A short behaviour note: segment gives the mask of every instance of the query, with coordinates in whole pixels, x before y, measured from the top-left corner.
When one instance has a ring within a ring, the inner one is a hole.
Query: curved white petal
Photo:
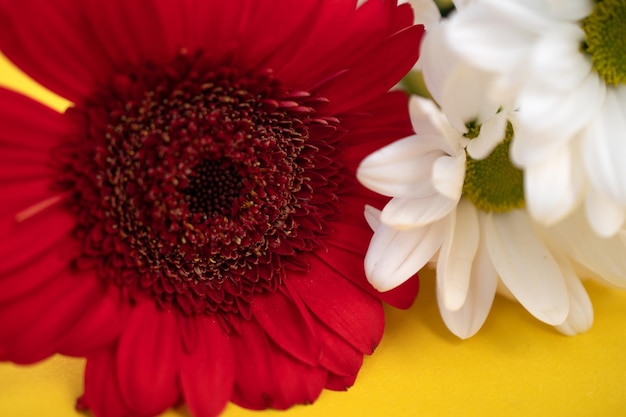
[[[437,6],[435,2],[431,0],[404,0],[403,2],[408,2],[412,7],[414,14],[414,24],[423,24],[426,30],[430,30],[430,28],[438,23],[441,18],[441,15]]]
[[[580,51],[580,45],[586,36],[583,30],[578,24],[555,24],[538,39],[534,44],[528,59],[530,64],[528,70],[532,72],[529,81],[537,91],[544,89],[551,91],[570,91],[582,82],[585,77],[592,71],[591,60]]]
[[[457,208],[450,216],[450,227],[445,237],[438,257],[437,268],[437,287],[440,294],[440,300],[446,310],[455,311],[460,309],[465,303],[470,283],[470,275],[472,268],[472,264],[478,248],[480,234],[477,211],[469,201],[462,199]]]
[[[617,203],[626,206],[626,87],[622,86],[607,91],[603,109],[590,125],[583,138],[583,153],[585,160],[585,165],[591,183],[603,194],[612,199]]]
[[[586,0],[548,0],[547,3],[551,10],[553,15],[558,17],[561,19],[576,22],[589,15],[593,9],[593,2]]]
[[[561,267],[570,298],[570,311],[565,321],[554,327],[561,332],[571,336],[585,332],[590,329],[593,323],[593,308],[589,296],[572,266],[564,259],[559,259],[559,264]]]
[[[626,289],[626,242],[621,232],[609,238],[600,237],[592,230],[585,217],[584,210],[578,210],[564,220],[547,229],[543,236],[555,246],[567,252],[570,258],[598,276],[605,281]]]
[[[450,214],[456,207],[458,200],[454,200],[442,195],[436,193],[426,197],[416,197],[394,198],[389,201],[382,211],[381,218],[382,223],[400,229],[412,228],[427,225],[437,221]]]
[[[514,162],[524,167],[537,162],[560,149],[567,143],[574,139],[574,135],[581,131],[598,113],[605,96],[606,88],[595,73],[591,73],[579,84],[564,92],[548,91],[544,88],[537,89],[527,88],[522,91],[518,98],[519,108],[515,130],[515,137],[511,150]]]
[[[532,218],[545,225],[553,224],[563,219],[575,209],[581,198],[585,182],[585,178],[579,164],[574,151],[571,147],[565,146],[539,163],[527,166],[524,172],[524,192],[528,210]]]
[[[365,205],[364,215],[365,219],[369,227],[374,231],[380,227],[381,223],[380,219],[381,211],[374,207],[369,205]]]
[[[465,176],[466,160],[465,154],[462,153],[459,157],[442,156],[436,160],[433,166],[432,177],[432,184],[437,191],[450,199],[458,201],[462,192],[462,188]]]
[[[474,159],[483,159],[489,155],[503,140],[505,138],[507,121],[507,114],[504,112],[500,112],[484,122],[481,126],[480,135],[469,142],[466,148],[469,155]]]
[[[430,94],[438,103],[442,103],[443,86],[448,78],[449,72],[458,65],[459,59],[448,46],[444,34],[445,27],[447,22],[443,20],[440,24],[430,28],[425,34],[421,45],[419,63],[423,76],[424,81]]]
[[[555,325],[562,323],[566,318],[569,312],[569,295],[560,269],[547,247],[535,233],[529,217],[523,210],[514,210],[506,213],[492,214],[486,222],[486,237],[488,250],[495,268],[503,282],[521,304],[534,316],[545,323]]]
[[[357,178],[366,187],[380,194],[392,197],[421,196],[432,194],[434,190],[430,180],[433,162],[444,153],[438,149],[442,139],[432,135],[409,136],[380,149],[366,157],[360,164],[357,171]]]
[[[486,92],[494,79],[494,75],[474,68],[460,61],[450,72],[442,86],[443,89],[440,104],[451,125],[457,130],[463,133],[467,132],[466,123],[473,121],[481,124],[495,115],[502,103],[497,103],[490,100]]]
[[[613,236],[620,231],[626,219],[626,208],[617,204],[612,200],[599,193],[594,188],[588,190],[585,202],[585,208],[588,220],[590,225],[599,236],[607,238]]]
[[[372,286],[380,291],[390,290],[400,285],[420,270],[433,256],[441,246],[443,233],[447,224],[446,219],[442,221],[426,226],[402,231],[383,225],[376,229],[365,257],[365,269],[367,277]]]
[[[515,22],[521,22],[519,16],[515,17],[494,11],[493,7],[487,6],[481,2],[472,4],[464,8],[449,19],[449,26],[445,32],[448,44],[467,61],[473,65],[484,70],[499,73],[505,73],[510,71],[523,60],[534,39],[534,34],[518,26]],[[513,11],[518,14],[525,12],[521,6],[520,11]]]
[[[417,134],[426,135],[441,136],[447,132],[450,128],[446,118],[437,106],[433,101],[416,95],[412,95],[409,100],[409,112],[413,129]]]
[[[484,229],[481,225],[481,232],[480,243],[472,265],[470,282],[465,302],[461,308],[455,311],[450,310],[445,308],[441,292],[438,285],[437,295],[439,307],[441,315],[445,323],[452,333],[463,339],[471,337],[481,328],[487,317],[491,308],[494,298],[498,282],[498,277],[489,255],[484,237]],[[479,213],[481,224],[483,224],[486,217],[486,213]]]

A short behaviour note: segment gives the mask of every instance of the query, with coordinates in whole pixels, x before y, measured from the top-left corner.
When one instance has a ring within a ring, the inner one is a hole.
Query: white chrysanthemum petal
[[[365,258],[365,269],[368,280],[378,291],[385,291],[390,290],[400,285],[416,273],[428,262],[441,246],[441,237],[445,230],[447,221],[443,220],[427,226],[401,231],[387,226],[383,224],[375,231]]]
[[[493,74],[475,69],[464,63],[458,63],[449,74],[442,86],[443,89],[440,102],[442,110],[447,117],[451,125],[460,132],[467,132],[466,124],[471,121],[475,121],[481,124],[496,114],[501,103],[491,102],[485,93],[493,80]]]
[[[602,237],[610,237],[616,234],[622,227],[626,218],[626,212],[623,206],[615,204],[613,200],[607,198],[592,188],[588,190],[585,202],[585,208],[588,220],[590,225],[597,234]]]
[[[533,218],[545,225],[553,224],[564,218],[573,211],[580,200],[584,185],[584,176],[579,165],[574,164],[576,159],[572,156],[573,150],[566,145],[563,149],[559,150],[550,157],[538,163],[527,166],[524,172],[524,190],[528,211]]]
[[[439,253],[437,267],[437,282],[444,308],[451,311],[459,310],[465,303],[470,283],[470,275],[475,255],[478,248],[480,233],[476,208],[468,200],[462,199],[459,203],[456,210],[450,214],[450,227]]]
[[[546,246],[536,234],[527,214],[520,210],[514,210],[510,212],[491,215],[486,222],[486,238],[489,252],[495,268],[503,282],[521,304],[534,316],[545,323],[555,325],[562,323],[567,317],[569,310],[569,297],[565,283],[559,267]]]
[[[409,112],[413,129],[416,133],[423,134],[440,135],[442,131],[442,126],[444,126],[446,122],[445,118],[432,100],[421,97],[416,95],[412,95],[409,100]]]
[[[490,13],[494,13],[500,19],[506,20],[513,25],[518,26],[524,30],[533,33],[542,32],[554,26],[554,13],[552,13],[548,3],[544,0],[482,0],[478,3],[486,5],[490,9]]]
[[[441,15],[438,8],[436,4],[433,0],[403,0],[404,3],[409,3],[412,7],[414,14],[414,24],[423,24],[428,31],[432,26],[437,24],[441,18]]]
[[[515,26],[520,21],[519,17],[511,16],[509,20],[504,15],[494,13],[481,3],[474,3],[463,9],[462,13],[455,14],[449,21],[449,25],[445,33],[447,42],[466,60],[481,69],[496,72],[506,72],[511,70],[525,58],[534,35]]]
[[[430,182],[432,166],[437,158],[444,154],[438,147],[442,142],[440,138],[432,135],[421,135],[419,136],[411,136],[397,141],[369,155],[361,162],[357,171],[357,178],[364,185],[374,191],[387,196],[420,196],[432,194],[434,190]]]
[[[365,206],[364,215],[365,219],[371,229],[375,231],[380,227],[381,223],[380,219],[381,211],[373,206],[367,205]]]
[[[547,89],[551,91],[570,91],[582,82],[585,77],[592,71],[591,61],[584,55],[580,53],[580,45],[585,36],[584,32],[578,24],[555,24],[551,29],[535,42],[528,59],[530,64],[529,69],[533,74],[528,80],[529,86],[536,91]]]
[[[517,116],[517,123],[515,127],[516,136],[511,149],[512,160],[523,167],[537,162],[561,148],[579,131],[590,122],[598,111],[605,97],[606,88],[595,73],[591,73],[578,85],[574,87],[569,91],[561,93],[548,93],[545,89],[535,90],[528,88],[519,96],[520,110]]]
[[[608,238],[603,238],[597,235],[588,224],[583,210],[577,210],[569,217],[553,226],[546,229],[544,237],[554,245],[567,252],[571,259],[601,277],[605,281],[626,288],[626,241],[620,233]]]
[[[603,193],[620,204],[626,205],[626,86],[621,86],[607,92],[603,108],[596,120],[593,121],[583,136],[583,153],[585,160],[585,164],[591,183]]]
[[[586,0],[547,0],[547,4],[553,15],[565,20],[575,22],[581,20],[592,12],[593,8],[593,2]]]
[[[495,269],[493,265],[486,246],[483,233],[481,233],[480,243],[472,266],[470,283],[465,303],[458,311],[452,311],[445,308],[441,296],[441,292],[438,286],[437,294],[440,312],[443,319],[447,326],[454,334],[463,339],[471,337],[481,328],[487,317],[491,308],[499,280]],[[478,213],[482,223],[484,223],[485,213]]]
[[[455,208],[458,200],[452,199],[437,193],[422,197],[414,197],[394,198],[389,201],[382,211],[381,218],[382,223],[401,229],[414,228],[412,227],[423,226],[435,222],[450,214]]]
[[[459,61],[459,59],[449,48],[444,36],[444,29],[447,22],[443,21],[438,25],[430,28],[425,34],[421,45],[419,63],[422,73],[424,81],[431,95],[438,103],[442,102],[443,87],[447,79],[451,68],[455,68]]]
[[[438,192],[451,199],[458,201],[462,192],[462,188],[465,176],[465,165],[466,159],[464,153],[457,157],[453,157],[443,156],[437,159],[433,165],[432,176],[431,180],[434,187]]]
[[[593,323],[593,308],[588,294],[572,266],[564,259],[559,259],[559,264],[561,267],[570,298],[570,311],[565,321],[554,328],[565,334],[571,336],[585,332],[590,329]]]
[[[482,124],[479,136],[469,142],[466,148],[469,155],[474,159],[483,159],[488,156],[503,139],[505,137],[507,120],[507,114],[504,112],[500,112]]]

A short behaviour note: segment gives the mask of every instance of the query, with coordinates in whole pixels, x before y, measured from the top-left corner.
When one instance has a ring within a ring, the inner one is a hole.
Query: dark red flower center
[[[108,87],[90,101],[78,105],[67,114],[83,123],[86,136],[74,141],[65,159],[60,183],[73,194],[70,203],[78,218],[77,235],[84,244],[77,264],[95,266],[103,278],[126,288],[131,299],[148,294],[164,307],[176,306],[188,314],[208,312],[244,313],[253,293],[277,288],[284,276],[286,268],[306,268],[304,254],[319,246],[326,231],[325,220],[334,213],[334,198],[328,198],[328,190],[335,191],[341,181],[340,169],[331,159],[334,152],[332,142],[338,131],[334,119],[315,118],[317,103],[324,101],[305,92],[288,90],[269,73],[241,74],[229,67],[206,70],[198,57],[179,56],[168,68],[157,68],[147,65],[137,70],[117,75]],[[327,191],[319,192],[321,184]]]

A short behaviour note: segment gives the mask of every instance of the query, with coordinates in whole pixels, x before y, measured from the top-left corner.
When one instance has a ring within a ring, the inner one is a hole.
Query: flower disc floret
[[[307,92],[288,92],[269,73],[245,75],[226,67],[213,71],[198,71],[196,58],[181,55],[166,70],[147,67],[115,76],[109,90],[115,94],[103,94],[86,105],[72,110],[69,117],[82,118],[89,136],[75,141],[62,168],[61,186],[73,192],[72,206],[80,220],[76,233],[83,242],[82,262],[87,259],[103,263],[99,269],[102,278],[129,288],[131,293],[149,293],[163,306],[175,305],[187,314],[209,312],[236,313],[246,308],[251,294],[276,287],[281,281],[286,258],[295,258],[319,245],[318,238],[324,234],[323,215],[312,205],[314,189],[311,170],[320,156],[333,151],[332,147],[311,144],[308,131],[314,109],[306,104],[311,98]],[[338,167],[325,161],[322,173],[332,189]],[[305,216],[315,219],[315,229],[304,228],[297,219]]]
[[[585,33],[585,40],[581,49],[590,56],[594,68],[607,84],[616,85],[626,83],[626,40],[626,0],[601,0],[596,2],[593,12],[580,23]]]
[[[463,185],[463,195],[471,201],[478,209],[488,212],[504,212],[524,207],[523,172],[512,164],[510,157],[510,147],[513,135],[513,128],[510,121],[507,126],[504,140],[485,158],[481,160],[473,159],[467,154],[465,179]]]

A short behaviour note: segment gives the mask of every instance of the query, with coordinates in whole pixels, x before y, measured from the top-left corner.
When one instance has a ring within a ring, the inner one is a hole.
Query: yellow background
[[[590,282],[586,285],[594,305],[596,318],[593,327],[588,333],[568,338],[535,320],[517,304],[497,297],[489,319],[479,333],[469,340],[461,341],[448,332],[439,316],[435,299],[433,274],[430,270],[422,275],[422,291],[414,306],[408,312],[387,308],[387,326],[383,341],[373,356],[367,357],[355,385],[347,392],[324,391],[315,405],[294,407],[286,412],[266,411],[263,415],[278,417],[345,416],[365,417],[377,416],[464,417],[482,416],[525,417],[543,416],[594,417],[626,417],[626,292],[606,288]],[[57,356],[34,366],[22,367],[0,362],[0,417],[69,417],[82,415],[73,409],[75,398],[82,393],[83,360]],[[0,56],[0,84],[23,91],[61,110],[66,103],[37,86],[18,72]],[[228,405],[223,417],[259,417],[262,413]],[[189,417],[184,409],[168,411],[163,417]]]

